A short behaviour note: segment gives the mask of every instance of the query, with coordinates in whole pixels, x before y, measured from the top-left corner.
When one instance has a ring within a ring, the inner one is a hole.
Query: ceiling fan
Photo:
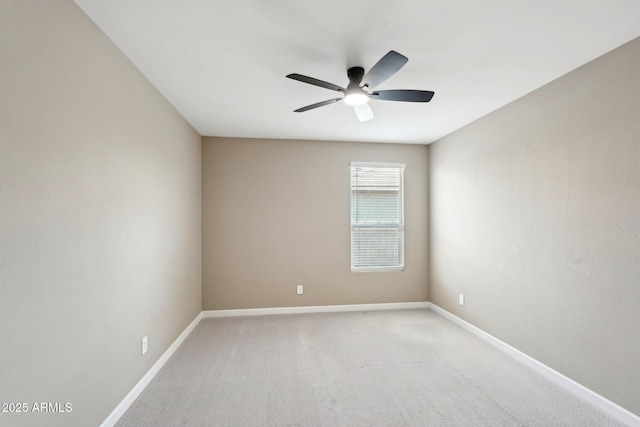
[[[295,73],[285,77],[339,92],[344,96],[309,105],[298,109],[293,112],[303,112],[334,103],[341,100],[347,104],[353,106],[357,117],[362,122],[373,119],[373,112],[368,103],[369,99],[375,99],[391,101],[416,102],[430,102],[435,92],[419,90],[390,90],[370,91],[375,87],[389,78],[402,68],[409,59],[395,51],[391,50],[385,55],[365,74],[363,67],[353,67],[346,70],[349,81],[346,89],[331,83]]]

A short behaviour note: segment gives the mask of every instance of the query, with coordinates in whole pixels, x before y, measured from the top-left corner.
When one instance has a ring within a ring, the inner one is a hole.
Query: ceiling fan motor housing
[[[361,82],[364,75],[364,69],[361,67],[352,67],[347,70],[347,74],[350,82],[347,89],[357,85],[359,87]]]

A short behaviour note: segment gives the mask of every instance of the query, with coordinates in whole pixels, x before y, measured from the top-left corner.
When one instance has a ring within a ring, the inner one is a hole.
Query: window
[[[369,163],[351,162],[351,271],[379,271],[404,270],[404,164]]]

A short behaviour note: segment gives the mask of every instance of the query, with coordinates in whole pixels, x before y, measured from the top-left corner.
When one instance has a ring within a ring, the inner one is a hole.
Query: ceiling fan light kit
[[[419,90],[386,90],[369,92],[369,89],[374,87],[385,81],[403,67],[407,63],[408,58],[392,50],[380,59],[369,71],[365,76],[363,67],[353,67],[346,70],[349,81],[346,89],[334,84],[299,74],[290,74],[285,77],[309,84],[343,93],[343,97],[320,102],[294,110],[294,112],[303,112],[334,103],[341,100],[346,104],[354,107],[355,114],[361,122],[373,119],[373,112],[368,103],[369,99],[408,102],[430,102],[435,92]]]
[[[347,74],[350,81],[347,87],[343,101],[348,105],[355,106],[367,103],[370,95],[366,90],[366,89],[360,86],[364,73],[364,69],[361,67],[353,67],[347,70]]]
[[[368,102],[369,97],[367,94],[363,93],[351,92],[347,92],[343,99],[343,100],[347,105],[356,106],[364,104]]]

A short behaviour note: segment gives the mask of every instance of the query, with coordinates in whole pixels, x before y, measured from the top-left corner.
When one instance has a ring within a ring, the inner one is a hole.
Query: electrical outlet
[[[142,338],[141,345],[141,350],[143,356],[147,351],[148,347],[148,343],[147,336],[146,336]]]
[[[297,293],[298,295],[302,295],[303,293],[303,285],[297,285]]]
[[[459,294],[459,303],[462,307],[463,306],[465,305],[465,296],[463,294]]]

